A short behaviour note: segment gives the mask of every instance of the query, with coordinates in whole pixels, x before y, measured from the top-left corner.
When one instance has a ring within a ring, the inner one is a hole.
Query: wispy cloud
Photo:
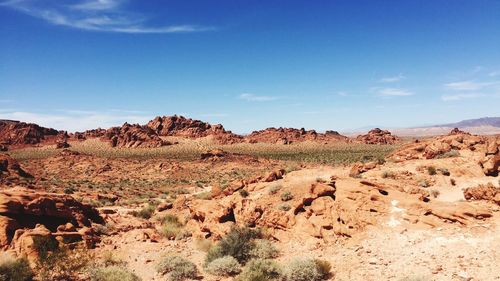
[[[489,86],[496,85],[494,84],[499,84],[500,82],[478,82],[470,80],[468,81],[461,81],[449,83],[445,84],[444,87],[449,90],[460,91],[477,91]]]
[[[457,101],[467,99],[472,99],[482,97],[484,96],[484,94],[478,93],[463,93],[459,94],[449,95],[444,95],[440,98],[444,101]]]
[[[381,78],[379,81],[379,82],[384,83],[391,83],[398,82],[406,78],[404,75],[400,74],[399,74],[395,76],[385,77]]]
[[[249,93],[244,93],[240,95],[239,98],[246,101],[255,102],[260,102],[271,101],[279,99],[279,97],[273,96],[261,96]]]
[[[382,88],[377,91],[377,95],[383,97],[397,97],[410,96],[414,95],[414,93],[408,90],[399,88]]]
[[[147,18],[143,15],[127,12],[124,8],[126,0],[85,0],[72,5],[65,5],[57,1],[14,0],[0,2],[0,6],[11,8],[26,14],[46,21],[54,25],[63,26],[82,30],[106,32],[131,33],[184,33],[214,30],[214,27],[189,24],[158,26],[151,26],[147,24]]]
[[[489,73],[488,76],[493,77],[500,76],[500,71],[493,71]]]
[[[348,93],[344,91],[337,92],[337,95],[340,96],[345,97],[349,95]]]

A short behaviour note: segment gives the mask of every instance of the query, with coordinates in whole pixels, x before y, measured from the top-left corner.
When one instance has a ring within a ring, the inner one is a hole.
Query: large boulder
[[[371,130],[366,134],[357,136],[356,140],[363,143],[368,144],[395,144],[400,141],[399,137],[392,135],[392,133],[387,130],[381,130],[380,128],[376,128],[372,130]]]
[[[500,205],[500,188],[496,187],[493,184],[489,183],[485,185],[481,184],[477,186],[468,188],[467,187],[464,191],[464,196],[466,200],[483,200],[493,202],[499,205]]]
[[[0,154],[0,184],[8,184],[17,183],[23,180],[27,179],[31,179],[33,177],[29,173],[22,169],[22,168],[18,162],[7,154]]]

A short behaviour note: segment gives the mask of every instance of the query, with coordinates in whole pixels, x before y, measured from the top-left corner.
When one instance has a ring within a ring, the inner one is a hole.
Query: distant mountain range
[[[443,135],[449,133],[451,129],[456,128],[475,134],[487,135],[491,135],[500,134],[500,117],[485,117],[483,118],[472,119],[464,120],[459,122],[446,124],[427,126],[400,129],[400,128],[390,130],[395,134],[401,136],[426,136]]]

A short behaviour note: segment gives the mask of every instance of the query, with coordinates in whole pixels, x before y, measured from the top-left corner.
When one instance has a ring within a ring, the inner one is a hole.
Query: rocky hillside
[[[0,120],[0,145],[5,151],[10,146],[21,147],[19,146],[31,145],[50,142],[56,142],[57,139],[64,138],[66,134],[64,131],[60,131],[50,128],[46,128],[35,124],[9,120]]]
[[[330,142],[343,141],[347,141],[348,138],[339,134],[338,132],[334,131],[327,131],[324,133],[318,133],[314,130],[306,130],[303,128],[299,129],[291,128],[283,128],[268,128],[264,130],[256,131],[245,137],[246,140],[251,143],[257,143],[261,142],[268,143],[273,143],[288,144],[298,142],[309,141]]]

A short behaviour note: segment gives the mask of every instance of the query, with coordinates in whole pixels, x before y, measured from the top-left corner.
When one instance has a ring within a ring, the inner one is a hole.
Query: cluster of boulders
[[[6,120],[0,120],[0,147],[3,151],[7,150],[9,146],[16,147],[20,147],[28,145],[33,145],[43,143],[52,143],[66,134],[66,132],[44,127],[34,124],[16,121]]]
[[[101,224],[105,222],[96,209],[89,205],[81,203],[68,195],[41,192],[19,187],[0,191],[0,247],[4,249],[13,249],[18,256],[24,256],[33,262],[37,259],[36,239],[40,238],[47,239],[54,239],[60,243],[69,244],[82,243],[88,247],[92,247],[100,240],[92,228],[96,224]]]
[[[314,130],[306,130],[303,128],[299,129],[291,128],[283,128],[268,128],[264,130],[255,131],[245,137],[246,141],[250,143],[268,143],[289,144],[297,142],[311,141],[326,142],[331,142],[346,141],[349,139],[346,137],[341,135],[335,131],[327,131],[324,133],[319,133]]]
[[[367,144],[371,144],[390,145],[398,143],[400,140],[400,138],[392,134],[390,131],[386,130],[381,130],[380,128],[376,128],[371,130],[366,134],[357,136],[356,141]]]
[[[491,183],[487,183],[489,184],[481,184],[477,186],[473,187],[466,188],[464,191],[464,198],[467,200],[483,200],[492,202],[498,205],[500,205],[500,188],[495,186]]]
[[[113,127],[107,130],[102,138],[110,143],[111,147],[116,147],[135,148],[139,147],[148,148],[152,148],[164,146],[173,144],[171,142],[165,141],[158,136],[155,131],[147,127],[143,126],[137,124],[133,125],[126,123],[119,127]]]
[[[484,158],[480,162],[481,167],[483,168],[483,172],[488,176],[498,176],[500,171],[500,137],[494,138],[492,137],[487,140],[486,145],[486,149]]]

